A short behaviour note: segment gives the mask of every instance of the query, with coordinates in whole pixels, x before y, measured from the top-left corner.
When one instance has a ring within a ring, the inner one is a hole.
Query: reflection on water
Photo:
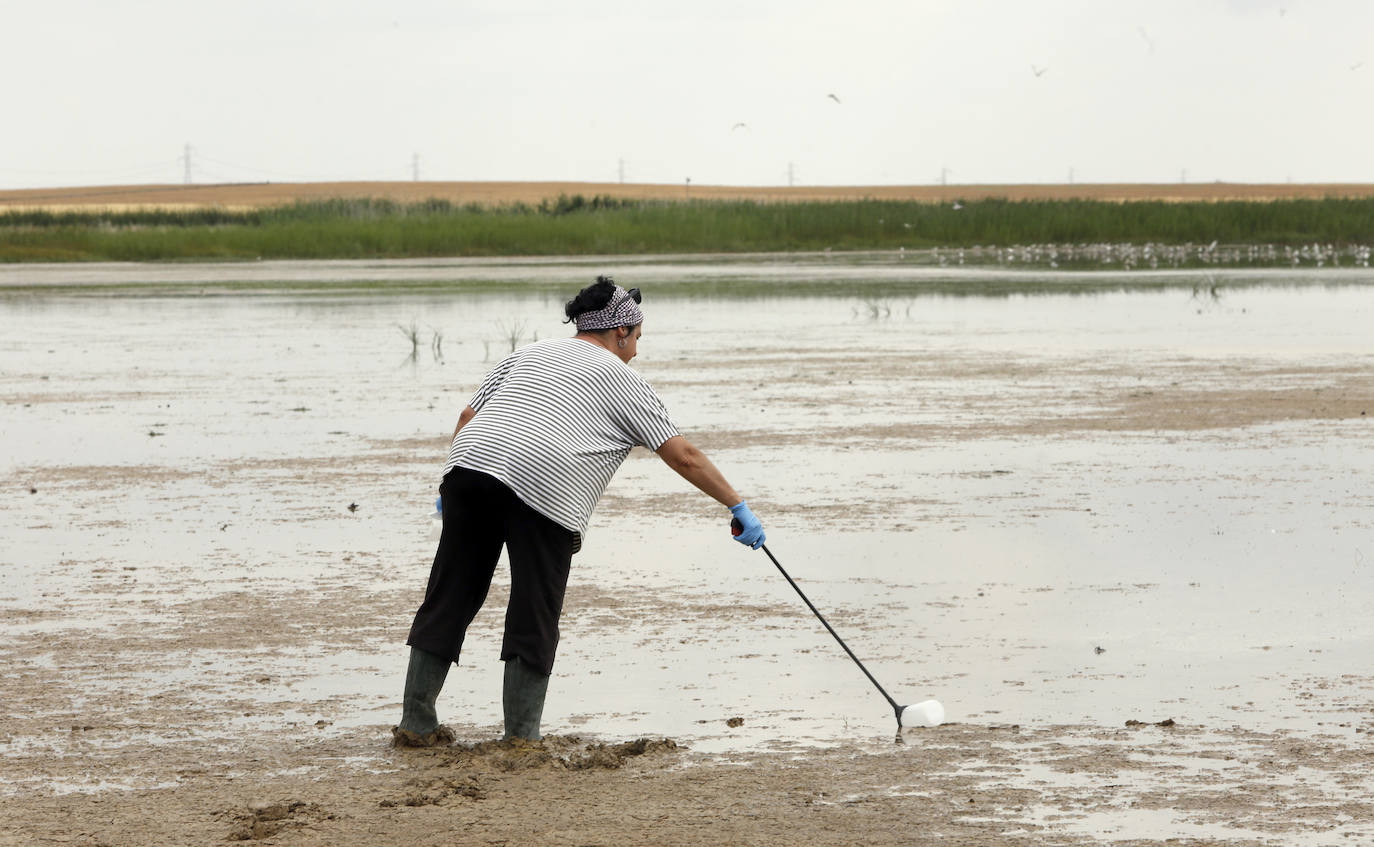
[[[657,387],[685,432],[703,444],[768,525],[771,550],[899,702],[940,698],[954,721],[1118,724],[1131,719],[1353,732],[1369,693],[1363,665],[1374,637],[1371,429],[1367,418],[1311,412],[1245,418],[1251,396],[1312,391],[1312,405],[1358,396],[1373,374],[1374,277],[1164,277],[1123,290],[1117,277],[1033,277],[980,272],[938,276],[878,264],[828,266],[797,268],[766,263],[618,263],[609,270],[644,289],[647,320],[636,366]],[[12,294],[0,300],[0,464],[12,485],[0,502],[3,631],[23,672],[57,680],[74,659],[53,647],[35,659],[23,646],[79,632],[73,643],[152,632],[188,639],[185,654],[218,672],[212,698],[258,701],[223,732],[285,719],[265,703],[290,702],[294,720],[345,726],[394,722],[403,667],[402,639],[429,563],[428,517],[453,420],[484,372],[514,343],[563,335],[561,301],[601,267],[586,263],[477,268],[470,284],[404,294],[193,297]],[[597,735],[670,735],[708,749],[890,738],[892,712],[764,559],[731,543],[723,513],[648,456],[634,455],[612,485],[578,559],[547,722]],[[456,725],[490,729],[498,722],[500,597],[494,597],[441,704]],[[1184,427],[1170,413],[1170,397],[1221,404],[1244,423]],[[139,685],[190,686],[192,678],[156,661]],[[119,697],[136,679],[94,673],[91,697]],[[206,285],[223,271],[160,265],[156,273]],[[1146,423],[1112,429],[1121,414]],[[420,262],[397,279],[431,273]]]
[[[599,274],[608,273],[654,288],[656,297],[745,296],[909,297],[936,294],[982,298],[1026,294],[1225,288],[1229,292],[1252,287],[1362,285],[1371,282],[1368,247],[1354,247],[1352,254],[1314,245],[1251,261],[1222,261],[1215,246],[1112,245],[1108,244],[830,253],[635,256],[551,258],[543,257],[237,262],[211,264],[162,263],[0,264],[0,295],[29,297],[34,294],[102,295],[213,296],[228,293],[295,295],[453,294],[506,296],[513,291],[565,297]],[[1070,274],[1058,267],[1060,259],[1076,269]],[[1183,267],[1179,252],[1196,255]]]

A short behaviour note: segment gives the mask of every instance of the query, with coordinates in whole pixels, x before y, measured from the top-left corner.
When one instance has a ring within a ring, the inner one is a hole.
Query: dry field
[[[328,183],[268,183],[208,185],[167,184],[10,190],[0,191],[0,208],[176,208],[214,206],[230,208],[253,208],[332,198],[384,198],[399,202],[417,202],[436,197],[455,203],[507,204],[519,202],[535,204],[562,194],[625,198],[746,200],[776,202],[871,199],[937,202],[999,198],[1017,200],[1084,199],[1113,201],[1160,200],[1173,202],[1344,197],[1374,197],[1374,184],[1247,184],[1225,183],[1153,184],[1041,184],[1007,185],[803,186],[793,187],[567,182],[336,182]]]

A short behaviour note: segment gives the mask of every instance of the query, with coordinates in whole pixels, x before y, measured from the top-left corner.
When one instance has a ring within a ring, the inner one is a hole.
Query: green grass
[[[724,201],[642,202],[600,197],[565,197],[536,206],[455,206],[439,199],[410,205],[370,199],[322,201],[251,211],[213,209],[122,212],[0,212],[0,261],[134,261],[282,259],[808,251],[1061,244],[1191,244],[1356,245],[1374,243],[1374,199],[1342,199],[1199,203],[986,200],[967,202],[959,210],[949,205],[877,201],[770,203]]]

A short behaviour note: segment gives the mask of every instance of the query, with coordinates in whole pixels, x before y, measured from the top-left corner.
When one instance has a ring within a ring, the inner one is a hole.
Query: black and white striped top
[[[618,467],[635,445],[657,450],[666,440],[679,434],[664,405],[646,381],[609,350],[575,337],[533,343],[516,351],[496,366],[487,376],[468,404],[479,413],[465,424],[454,439],[444,473],[457,466],[488,473],[508,486],[527,505],[578,535],[578,547],[594,507]]]

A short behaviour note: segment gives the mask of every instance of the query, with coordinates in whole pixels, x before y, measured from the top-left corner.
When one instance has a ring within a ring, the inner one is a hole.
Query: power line
[[[208,156],[203,153],[198,153],[199,159],[209,161],[227,168],[242,171],[247,171],[282,178],[308,181],[315,178],[298,174],[292,174],[279,171],[234,163]]]
[[[73,192],[67,191],[50,195],[33,195],[24,197],[26,201],[61,200],[70,200],[76,198],[89,198],[105,196],[127,196],[133,194],[176,194],[188,191],[193,191],[203,186],[165,185],[155,185],[151,186],[124,186],[108,187],[97,190]],[[252,183],[239,182],[235,183],[225,183],[225,185],[252,185],[264,183]],[[211,186],[220,185],[211,182]]]
[[[0,167],[0,172],[7,173],[34,175],[65,176],[72,175],[111,174],[108,169],[72,169],[60,170],[13,168]],[[161,161],[155,164],[143,166],[138,166],[126,171],[121,171],[114,175],[147,173],[154,171],[163,171],[180,161],[180,157],[174,159]]]
[[[334,181],[341,178],[336,174],[304,174],[233,162],[210,155],[187,141],[177,156],[149,163],[135,164],[126,168],[77,168],[65,169],[0,166],[0,176],[51,178],[63,182],[79,180],[89,185],[114,184],[127,180],[152,177],[154,182],[163,183],[177,182],[184,186],[206,181],[260,183],[268,180],[306,182],[317,181]],[[407,167],[386,168],[385,175],[350,177],[361,181],[372,179],[395,180],[405,178],[420,181],[421,155],[415,151]],[[174,175],[173,168],[180,172],[180,181]],[[12,159],[7,165],[16,163]]]
[[[309,174],[293,173],[272,169],[230,162],[205,155],[203,152],[197,151],[197,162],[208,161],[236,171],[244,171],[281,180],[306,182],[313,181],[337,181],[341,178],[336,174]],[[385,180],[397,180],[404,174],[407,178],[414,175],[413,168],[405,168],[405,166],[395,166],[394,169],[388,167]],[[370,177],[351,177],[366,182]],[[197,171],[204,170],[203,166],[198,164]]]
[[[262,180],[246,181],[241,177],[197,164],[195,171],[196,175],[204,182],[208,179],[212,184],[253,184]]]

